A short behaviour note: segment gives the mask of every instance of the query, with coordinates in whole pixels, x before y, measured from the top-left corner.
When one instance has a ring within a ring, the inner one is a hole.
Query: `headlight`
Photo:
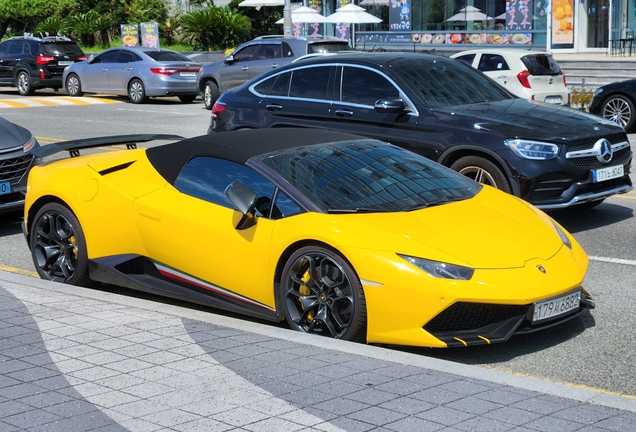
[[[503,142],[518,156],[525,159],[538,160],[544,160],[553,159],[558,156],[559,148],[558,146],[554,144],[528,140],[514,139],[508,139]]]
[[[561,228],[553,221],[552,222],[552,223],[556,230],[563,243],[569,248],[572,249],[572,245],[570,240],[569,238]]]
[[[35,145],[37,141],[36,140],[32,135],[29,140],[23,145],[23,152],[25,152],[25,153],[32,149]]]
[[[397,254],[402,258],[423,270],[432,277],[449,279],[464,280],[468,280],[472,278],[474,271],[474,269],[466,267],[435,261]]]
[[[605,90],[602,88],[597,88],[594,93],[594,97],[595,97],[603,92]]]

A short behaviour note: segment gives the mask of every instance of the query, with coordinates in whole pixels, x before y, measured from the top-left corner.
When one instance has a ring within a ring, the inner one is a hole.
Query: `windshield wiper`
[[[358,213],[384,213],[397,211],[399,210],[385,209],[369,208],[363,207],[359,207],[354,209],[328,209],[328,213],[333,214],[337,214]]]

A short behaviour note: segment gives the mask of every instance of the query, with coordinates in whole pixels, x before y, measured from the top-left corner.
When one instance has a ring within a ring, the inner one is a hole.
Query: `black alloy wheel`
[[[628,133],[632,128],[636,120],[636,111],[632,102],[629,98],[621,95],[613,95],[604,102],[601,109],[601,115],[605,118],[623,127]]]
[[[340,255],[329,249],[319,246],[307,246],[298,250],[289,258],[282,272],[280,299],[281,308],[286,319],[291,328],[303,332],[351,341],[366,342],[366,306],[364,294],[360,281],[351,267]]]
[[[512,193],[511,188],[503,172],[492,162],[486,159],[476,156],[466,156],[459,159],[452,164],[450,168],[480,183],[494,187],[508,193]]]
[[[75,285],[90,286],[91,282],[88,276],[88,261],[86,244],[83,231],[77,218],[68,208],[58,203],[50,203],[43,206],[37,213],[32,224],[29,237],[32,256],[37,272],[43,279]]]

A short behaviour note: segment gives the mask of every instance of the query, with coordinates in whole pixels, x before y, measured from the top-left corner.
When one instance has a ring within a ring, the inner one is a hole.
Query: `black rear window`
[[[186,56],[176,52],[164,51],[148,51],[144,53],[156,61],[187,61],[192,62],[192,60]]]
[[[356,140],[343,142],[297,148],[277,154],[264,155],[260,161],[273,169],[322,209],[331,212],[380,212],[407,211],[471,198],[481,190],[481,185],[456,172],[418,155],[397,147],[373,140]]]
[[[53,56],[58,56],[72,54],[83,54],[83,52],[79,46],[74,42],[57,41],[59,42],[44,43],[40,44],[40,50],[42,54]]]
[[[560,67],[556,61],[552,56],[544,55],[527,55],[520,58],[532,76],[533,75],[557,75],[561,73]]]
[[[341,42],[336,41],[332,42],[319,42],[308,44],[307,50],[307,54],[316,53],[324,53],[344,51],[351,50],[351,48],[346,41]]]
[[[506,90],[475,69],[461,62],[452,59],[434,60],[425,56],[415,60],[413,56],[395,58],[388,67],[392,69],[419,98],[428,108],[435,109],[468,104],[487,102],[494,102],[514,98]]]

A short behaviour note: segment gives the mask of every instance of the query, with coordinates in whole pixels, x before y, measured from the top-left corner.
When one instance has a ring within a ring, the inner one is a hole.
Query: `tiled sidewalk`
[[[56,284],[0,271],[0,431],[64,431],[153,431],[157,430],[210,431],[488,431],[636,431],[636,399],[625,398],[371,346],[336,341],[176,306]]]

